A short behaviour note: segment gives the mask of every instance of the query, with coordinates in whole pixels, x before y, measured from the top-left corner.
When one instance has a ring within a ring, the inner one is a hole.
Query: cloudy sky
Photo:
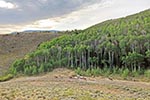
[[[15,31],[32,30],[36,29],[43,30],[65,30],[80,29],[84,29],[90,26],[95,24],[106,20],[111,19],[122,17],[142,11],[150,8],[150,0],[0,0],[0,34],[4,34],[9,33]]]

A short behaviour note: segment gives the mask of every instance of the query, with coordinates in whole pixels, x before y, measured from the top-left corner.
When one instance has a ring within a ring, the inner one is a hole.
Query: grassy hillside
[[[117,73],[118,74],[123,73],[124,77],[128,75],[134,76],[143,75],[150,77],[150,71],[148,70],[150,67],[150,10],[147,10],[140,13],[130,16],[123,18],[113,20],[109,20],[99,24],[93,26],[85,30],[81,31],[74,31],[70,34],[59,37],[47,42],[42,43],[37,50],[28,54],[22,59],[18,60],[13,63],[11,68],[11,72],[15,74],[19,72],[30,75],[45,72],[57,67],[62,67],[62,66],[70,68],[78,68],[78,72],[81,70],[87,70],[87,73],[98,74],[104,73],[107,74]]]
[[[23,58],[27,53],[32,51],[36,49],[38,45],[42,42],[48,41],[55,37],[57,37],[61,34],[57,33],[19,33],[21,34],[17,33],[19,34],[12,34],[4,35],[0,35],[0,74],[2,74],[2,72],[8,69],[8,68],[12,63],[13,62],[17,59],[19,58]]]

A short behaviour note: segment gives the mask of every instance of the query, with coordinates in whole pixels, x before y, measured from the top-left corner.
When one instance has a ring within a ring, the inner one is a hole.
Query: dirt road
[[[0,83],[0,100],[150,100],[150,83],[142,82],[123,81],[119,80],[115,80],[106,78],[96,77],[95,78],[89,77],[85,77],[76,75],[73,71],[66,69],[56,69],[54,71],[42,76],[30,77],[24,77],[18,78],[5,82]]]

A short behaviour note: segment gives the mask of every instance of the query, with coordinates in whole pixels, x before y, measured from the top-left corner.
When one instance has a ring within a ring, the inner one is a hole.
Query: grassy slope
[[[19,58],[25,57],[24,56],[25,54],[32,51],[36,49],[38,45],[42,42],[50,40],[55,37],[57,37],[61,34],[57,33],[21,33],[19,34],[14,34],[4,35],[0,35],[0,73],[1,75],[3,71],[7,70],[11,63],[15,60]]]

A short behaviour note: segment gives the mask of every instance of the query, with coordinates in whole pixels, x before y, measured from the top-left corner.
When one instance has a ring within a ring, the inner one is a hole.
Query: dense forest
[[[14,74],[23,73],[29,75],[33,75],[39,73],[51,71],[53,69],[59,67],[65,67],[75,69],[87,70],[98,69],[103,69],[108,68],[109,70],[118,69],[116,70],[123,69],[129,72],[140,71],[143,75],[142,69],[146,70],[150,69],[150,10],[146,10],[137,14],[118,19],[110,20],[101,23],[88,28],[84,30],[76,30],[68,32],[62,36],[54,39],[50,41],[42,43],[35,51],[28,54],[22,59],[17,60],[11,65],[10,72]]]

